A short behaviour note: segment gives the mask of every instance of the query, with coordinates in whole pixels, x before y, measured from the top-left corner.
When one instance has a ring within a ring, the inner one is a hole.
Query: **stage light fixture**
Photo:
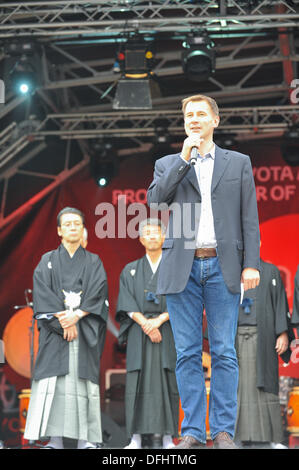
[[[18,94],[28,95],[34,93],[37,87],[40,83],[40,73],[41,69],[40,62],[40,48],[36,43],[31,41],[23,42],[18,40],[10,43],[6,43],[4,47],[4,53],[6,57],[5,62],[5,73],[7,82],[13,91]]]
[[[106,187],[117,174],[118,172],[118,158],[115,150],[110,142],[97,141],[91,144],[91,154],[90,167],[91,173],[97,185],[102,188]]]
[[[11,85],[15,92],[19,94],[30,94],[34,92],[38,84],[37,74],[35,69],[33,65],[30,60],[28,60],[27,56],[22,56],[19,60],[15,65],[10,74]]]
[[[98,161],[96,165],[96,169],[95,178],[97,185],[102,188],[107,186],[115,175],[116,174],[114,161],[113,163],[113,161],[106,160],[108,161]]]
[[[206,33],[202,33],[201,35],[188,37],[186,41],[183,44],[184,49],[182,53],[182,67],[185,74],[189,80],[200,82],[207,80],[215,71],[215,51],[214,49],[215,45]]]
[[[118,52],[115,63],[119,68],[122,74],[121,78],[118,82],[115,97],[113,104],[114,109],[152,109],[151,92],[151,86],[150,79],[154,61],[154,48],[152,42],[148,43],[139,34],[135,37],[131,38],[124,44],[123,44]]]
[[[293,125],[286,130],[283,136],[281,146],[281,150],[282,156],[286,163],[291,166],[295,166],[299,165],[299,123]]]

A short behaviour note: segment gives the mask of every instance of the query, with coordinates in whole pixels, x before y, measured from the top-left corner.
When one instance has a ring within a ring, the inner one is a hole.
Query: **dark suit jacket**
[[[242,269],[248,267],[259,269],[259,248],[260,244],[258,215],[255,188],[250,158],[246,155],[233,151],[222,149],[216,146],[214,168],[212,180],[211,197],[218,256],[223,276],[228,289],[233,293],[240,293],[240,282]],[[194,256],[196,238],[199,224],[201,196],[197,178],[194,168],[184,161],[178,153],[164,157],[156,161],[153,181],[150,185],[147,194],[148,205],[152,208],[170,209],[168,232],[164,243],[157,288],[157,293],[161,294],[176,293],[183,291],[190,275]],[[190,219],[193,224],[192,230],[187,233],[186,227],[190,229]]]

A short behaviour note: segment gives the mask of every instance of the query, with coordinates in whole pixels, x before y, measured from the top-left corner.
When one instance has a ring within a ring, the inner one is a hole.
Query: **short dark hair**
[[[85,217],[83,213],[83,212],[76,208],[68,207],[64,207],[59,213],[57,217],[57,226],[60,227],[61,225],[61,218],[64,214],[68,214],[70,213],[79,215],[81,217],[83,225],[85,225]]]
[[[185,114],[185,110],[188,103],[190,102],[194,102],[205,101],[210,107],[210,108],[214,114],[214,115],[219,116],[219,110],[218,106],[216,102],[212,97],[204,95],[198,94],[199,95],[194,95],[186,98],[182,100],[182,108],[183,114]]]

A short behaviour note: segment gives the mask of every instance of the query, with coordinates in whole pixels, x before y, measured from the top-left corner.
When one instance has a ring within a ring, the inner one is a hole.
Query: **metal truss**
[[[288,79],[281,81],[281,73],[274,73],[271,77],[271,84],[254,85],[255,74],[264,72],[267,77],[267,71],[266,67],[271,66],[282,67],[283,62],[288,61],[289,69],[295,66],[299,59],[295,43],[291,44],[286,54],[281,48],[279,39],[246,37],[237,44],[219,45],[217,50],[218,54],[216,61],[216,75],[208,79],[211,85],[210,93],[217,99],[224,103],[243,101],[268,97],[287,97],[291,80],[289,72]],[[38,91],[41,97],[54,111],[55,107],[48,94],[63,91],[68,108],[71,99],[77,100],[76,110],[84,112],[111,109],[113,99],[109,93],[102,99],[108,86],[115,84],[121,75],[112,71],[114,57],[101,58],[94,60],[83,60],[76,57],[75,53],[71,53],[62,45],[50,44],[43,58],[43,69],[44,83]],[[157,51],[156,64],[152,72],[157,78],[182,76],[181,53],[178,49],[165,53]],[[65,58],[65,63],[59,67],[59,73],[54,77],[49,78],[50,61],[47,57],[50,51],[54,51],[56,55]],[[168,97],[154,98],[153,102],[155,106],[163,106],[168,108],[176,105],[184,96],[173,95]],[[7,102],[0,110],[0,118],[6,115],[26,99],[18,97]],[[79,87],[84,90],[86,96],[92,92],[94,105],[88,105],[75,95]],[[242,77],[234,81],[234,75],[232,69],[238,77],[238,69],[242,70]],[[222,73],[230,74],[229,85],[227,79]]]
[[[118,112],[76,114],[72,113],[64,114],[50,114],[33,135],[38,138],[54,135],[59,136],[63,139],[94,139],[100,136],[118,139],[130,137],[154,137],[161,129],[175,136],[185,134],[183,116],[181,111],[168,110],[146,111],[141,111],[116,111]],[[283,131],[296,121],[299,110],[299,106],[291,106],[263,107],[247,108],[249,107],[223,108],[221,112],[221,121],[220,132],[237,134],[245,132],[264,133],[279,131]],[[59,129],[52,131],[43,130],[52,122],[59,125]]]
[[[216,67],[217,71],[222,71],[235,69],[243,67],[250,67],[255,69],[251,70],[249,76],[246,72],[242,78],[242,85],[246,82],[251,75],[257,71],[257,69],[268,64],[278,63],[284,61],[285,57],[280,51],[279,41],[254,41],[250,42],[250,38],[245,38],[232,51],[226,50],[225,55],[220,56],[220,54],[224,54],[224,49],[220,45],[218,49],[219,57],[216,60]],[[68,58],[70,62],[61,68],[67,78],[46,83],[43,88],[49,90],[53,90],[66,87],[70,87],[87,86],[95,84],[102,84],[115,82],[121,75],[112,72],[113,59],[98,60],[90,63],[82,61],[66,52],[62,46],[50,46],[59,54]],[[181,55],[181,50],[168,52],[166,55],[158,51],[156,58],[158,64],[153,68],[152,73],[158,77],[171,76],[182,74]],[[295,62],[299,62],[299,56],[291,50],[287,60]],[[88,76],[84,77],[80,77],[78,73],[80,69],[88,72]],[[268,53],[258,54],[258,47],[262,48],[267,47]],[[247,50],[248,57],[238,57],[238,53]],[[219,83],[220,89],[225,87]],[[101,72],[97,71],[100,67]],[[175,66],[170,64],[176,63]]]
[[[33,141],[44,140],[45,137],[58,136],[62,139],[96,139],[100,137],[115,139],[153,137],[161,130],[173,136],[184,135],[184,123],[182,111],[171,110],[153,110],[105,112],[91,113],[61,113],[49,114],[43,122],[32,124],[20,129],[15,122],[2,131],[0,135],[0,168],[4,167],[19,151]],[[283,106],[222,108],[221,113],[221,124],[219,128],[220,132],[237,134],[246,133],[266,133],[278,131],[282,132],[295,123],[299,114],[299,105],[287,105]],[[53,130],[46,130],[53,127],[57,128]],[[0,174],[0,179],[4,176]]]
[[[122,139],[136,139],[141,145],[147,142],[149,137],[155,137],[161,132],[177,137],[184,135],[184,123],[181,111],[167,110],[143,111],[126,111],[91,113],[77,113],[49,114],[43,122],[28,126],[26,130],[18,128],[15,122],[10,125],[0,133],[0,168],[5,168],[8,162],[19,152],[33,142],[39,143],[44,142],[45,138],[52,136],[57,136],[64,140],[74,139],[79,140],[98,139],[102,138],[120,141]],[[266,138],[268,133],[278,132],[282,133],[296,122],[299,114],[299,105],[286,106],[223,108],[221,112],[221,124],[216,132],[228,134],[263,134]],[[17,171],[31,158],[36,155],[36,150],[18,161],[13,171],[7,170],[0,174],[0,179],[4,179]],[[55,130],[46,130],[55,127]]]
[[[187,32],[196,28],[205,28],[209,33],[222,31],[251,30],[281,28],[296,28],[299,24],[299,9],[298,0],[267,0],[251,2],[235,0],[205,1],[173,0],[154,0],[150,1],[134,0],[91,0],[87,2],[76,0],[71,1],[62,0],[49,2],[43,1],[29,1],[6,3],[2,3],[0,7],[0,37],[4,38],[15,37],[17,32],[17,37],[30,36],[40,37],[45,36],[57,36],[104,35],[113,36],[121,33],[139,30],[143,32]]]
[[[64,140],[77,139],[78,141],[103,138],[116,140],[137,138],[141,144],[148,142],[148,137],[156,137],[160,131],[176,137],[184,135],[184,124],[182,112],[178,110],[162,110],[120,111],[116,112],[82,113],[60,113],[50,114],[41,122],[30,121],[26,126],[19,127],[14,121],[0,133],[0,169],[5,168],[8,162],[19,152],[33,142],[43,142],[47,137],[56,136]],[[286,129],[297,123],[299,112],[299,105],[286,105],[284,106],[254,107],[247,107],[225,108],[221,109],[221,124],[216,132],[231,134],[267,134],[275,132],[283,133]],[[19,168],[37,153],[34,152],[31,156],[20,159],[17,164]],[[0,174],[0,180],[11,174],[11,169]],[[50,128],[55,130],[46,130]]]

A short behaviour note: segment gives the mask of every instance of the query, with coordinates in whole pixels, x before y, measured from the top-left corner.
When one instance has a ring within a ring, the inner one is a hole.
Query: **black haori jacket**
[[[108,312],[108,293],[106,273],[101,260],[97,255],[84,250],[85,254],[85,266],[82,284],[82,292],[80,308],[90,313],[78,321],[76,325],[78,330],[79,346],[78,377],[99,384],[100,360],[105,340]],[[43,319],[38,320],[39,338],[39,347],[32,379],[37,380],[50,377],[66,375],[69,371],[69,342],[63,338],[63,330],[57,318],[53,317],[51,320]],[[62,280],[58,248],[43,255],[40,262],[34,271],[33,284],[33,298],[34,316],[43,313],[53,313],[65,310],[64,297],[62,290]]]

